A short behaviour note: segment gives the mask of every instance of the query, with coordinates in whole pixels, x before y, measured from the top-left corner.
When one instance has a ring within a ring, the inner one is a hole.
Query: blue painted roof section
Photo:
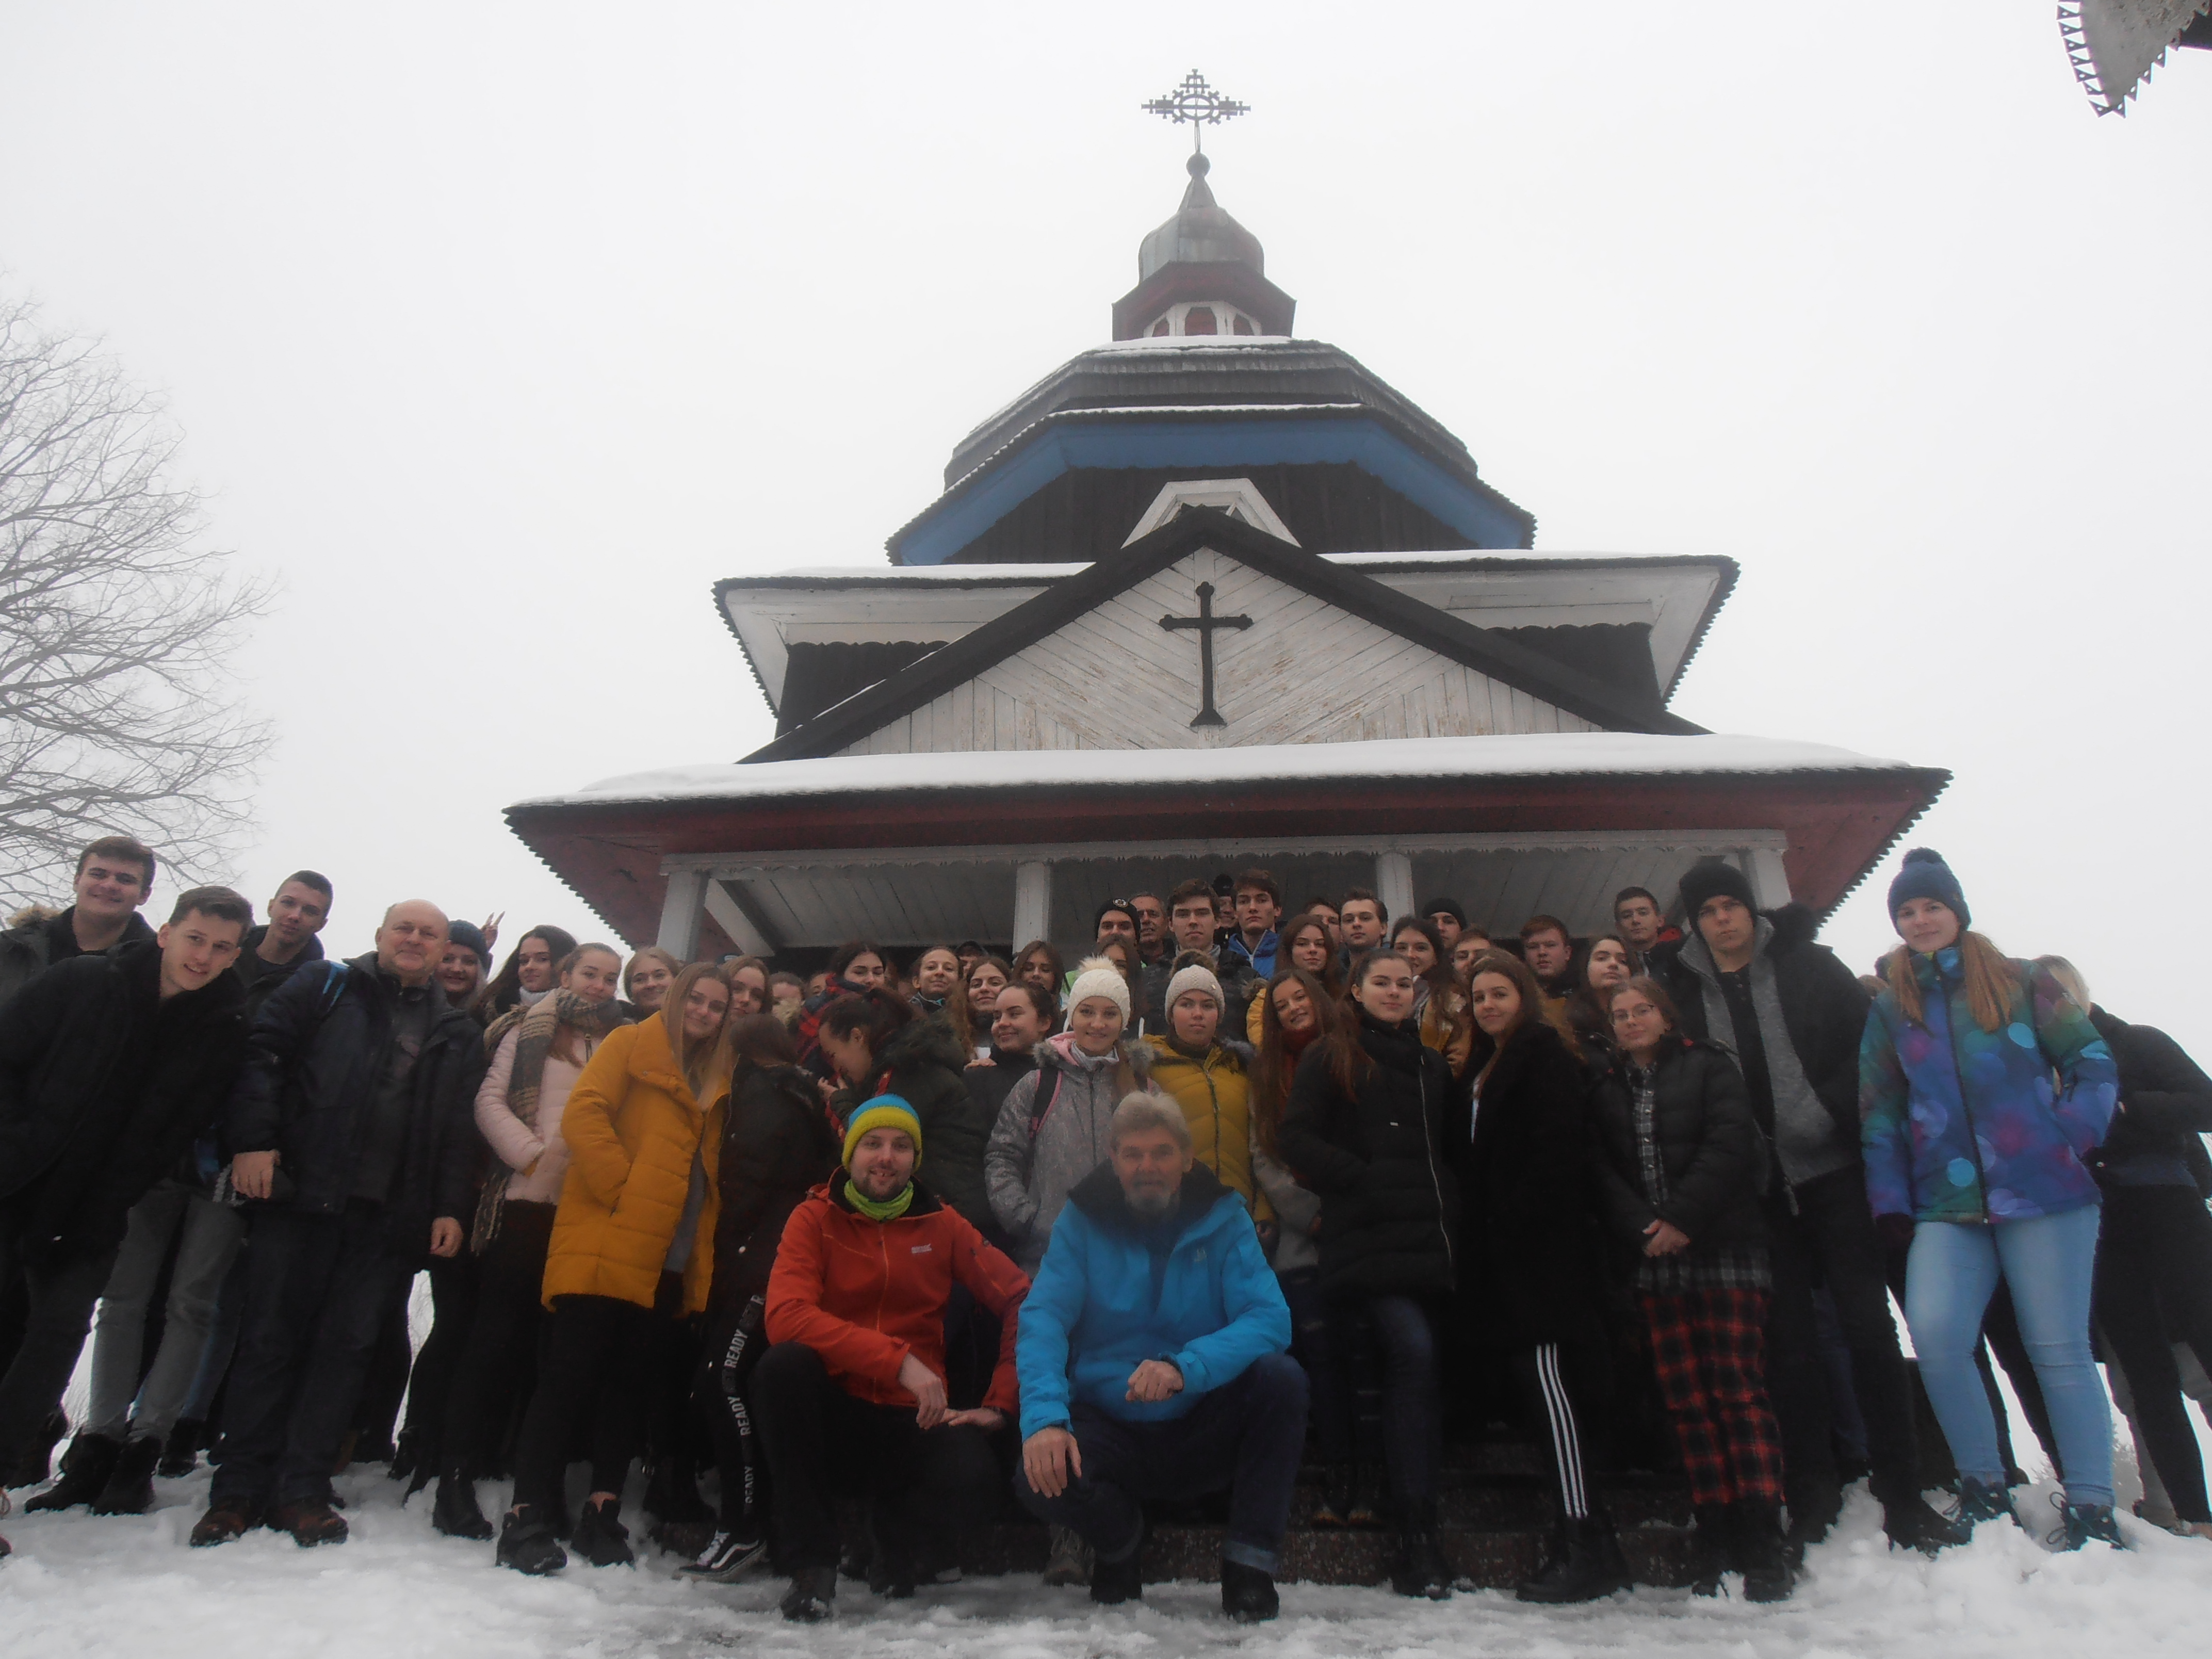
[[[1522,522],[1394,434],[1381,422],[1361,415],[1241,419],[1142,418],[1103,410],[1085,422],[1083,411],[1062,411],[1055,422],[944,498],[898,538],[900,562],[908,565],[939,565],[980,537],[990,526],[1062,473],[1081,468],[1205,468],[1214,471],[1242,466],[1336,463],[1354,464],[1468,537],[1472,549],[1519,550]]]

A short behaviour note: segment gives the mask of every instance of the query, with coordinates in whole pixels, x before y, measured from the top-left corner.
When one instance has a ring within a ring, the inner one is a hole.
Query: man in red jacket
[[[768,1340],[750,1389],[769,1466],[775,1526],[793,1581],[781,1606],[786,1619],[816,1623],[833,1612],[840,1540],[834,1498],[842,1492],[868,1495],[877,1553],[870,1587],[893,1597],[914,1594],[921,1540],[988,1521],[998,1500],[1000,1474],[988,1440],[1018,1406],[1016,1315],[1029,1279],[969,1224],[914,1180],[922,1146],[920,1121],[907,1101],[888,1094],[866,1101],[847,1124],[843,1169],[798,1206],[784,1231],[765,1297]],[[960,1412],[948,1408],[942,1344],[946,1305],[956,1280],[1003,1322],[1000,1356],[981,1407]]]

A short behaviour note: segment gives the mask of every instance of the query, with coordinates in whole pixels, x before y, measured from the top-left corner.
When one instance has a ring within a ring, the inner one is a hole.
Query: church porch
[[[1714,853],[1741,860],[1764,902],[1832,907],[1942,788],[1946,774],[1813,745],[1733,737],[1565,733],[1156,752],[1091,750],[850,757],[700,768],[626,778],[509,810],[516,831],[633,945],[658,940],[680,954],[718,945],[801,961],[855,936],[896,948],[967,939],[1012,945],[1042,936],[1066,947],[1088,942],[1092,913],[1107,898],[1258,863],[1274,872],[1292,907],[1311,895],[1372,886],[1396,915],[1441,892],[1460,900],[1473,921],[1508,931],[1540,909],[1559,915],[1578,932],[1603,927],[1620,886],[1645,885],[1665,897],[1693,860]]]

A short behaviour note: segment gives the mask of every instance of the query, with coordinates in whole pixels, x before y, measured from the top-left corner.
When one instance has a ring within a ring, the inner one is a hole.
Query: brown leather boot
[[[221,1500],[212,1504],[193,1528],[189,1541],[192,1547],[211,1547],[232,1541],[262,1523],[258,1508],[240,1500]]]
[[[270,1511],[265,1522],[273,1529],[289,1532],[301,1548],[345,1542],[349,1532],[347,1522],[326,1502],[319,1499],[278,1505]]]

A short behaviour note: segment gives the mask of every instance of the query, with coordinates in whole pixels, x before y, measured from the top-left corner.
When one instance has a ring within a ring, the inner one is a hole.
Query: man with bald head
[[[232,1186],[250,1215],[245,1312],[222,1416],[210,1508],[192,1531],[193,1546],[225,1543],[258,1524],[290,1533],[301,1546],[343,1541],[348,1528],[332,1502],[330,1478],[352,1420],[379,1329],[421,1267],[461,1249],[477,1151],[471,1106],[485,1066],[479,1028],[447,1000],[434,975],[449,934],[446,915],[419,899],[392,905],[384,915],[371,952],[342,963],[316,962],[289,978],[262,1007],[251,1029],[249,1060],[224,1118]]]

